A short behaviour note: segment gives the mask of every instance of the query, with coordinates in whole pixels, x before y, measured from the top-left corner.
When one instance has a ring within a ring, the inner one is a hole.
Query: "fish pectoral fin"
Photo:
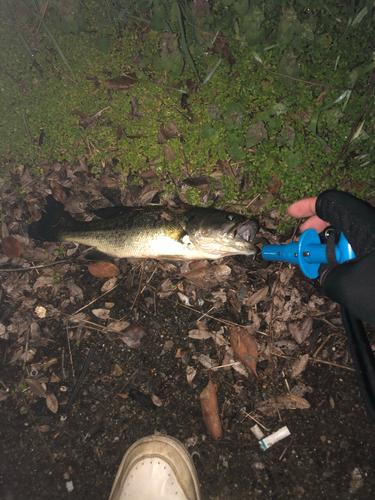
[[[96,261],[113,262],[114,260],[112,257],[105,253],[98,250],[92,250],[88,252],[88,253],[84,255],[84,259],[87,260]]]
[[[179,236],[178,241],[178,242],[184,245],[190,245],[191,243],[191,242],[190,238],[188,234],[184,229]]]

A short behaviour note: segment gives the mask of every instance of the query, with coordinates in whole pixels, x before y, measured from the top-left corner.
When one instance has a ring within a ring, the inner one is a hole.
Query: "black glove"
[[[330,223],[338,234],[342,232],[352,247],[357,258],[334,267],[330,264],[322,266],[322,288],[326,295],[336,302],[343,306],[356,318],[375,324],[375,208],[369,204],[347,193],[334,190],[327,190],[320,194],[316,203],[316,213],[321,219]]]

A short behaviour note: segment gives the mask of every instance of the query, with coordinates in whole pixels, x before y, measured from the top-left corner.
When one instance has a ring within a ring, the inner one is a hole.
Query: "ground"
[[[213,500],[253,498],[270,499],[332,499],[369,500],[375,498],[375,428],[367,414],[359,394],[338,307],[322,294],[317,281],[307,279],[297,267],[273,263],[266,269],[258,270],[247,257],[237,256],[203,264],[159,261],[116,261],[120,273],[116,282],[92,276],[85,261],[76,258],[82,249],[67,243],[62,257],[59,244],[49,244],[28,240],[26,219],[32,219],[36,204],[41,210],[48,190],[42,181],[21,200],[9,192],[4,206],[3,232],[16,236],[24,247],[21,259],[1,258],[1,269],[27,269],[23,271],[1,272],[0,407],[0,498],[6,500],[107,499],[118,467],[127,448],[139,438],[155,433],[169,434],[187,445],[196,466],[204,499]],[[215,441],[207,429],[201,412],[200,395],[210,378],[218,382],[218,403],[223,429],[223,439]],[[238,362],[231,349],[231,333],[239,324],[257,344],[249,359],[257,358],[256,375],[239,364],[211,370],[207,367]],[[251,428],[257,421],[266,436],[287,425],[291,435],[263,452]],[[262,233],[274,242],[286,242],[291,235],[280,235],[274,228],[276,214],[260,214]],[[96,352],[69,414],[64,411],[91,347]],[[79,197],[76,190],[88,188],[87,177],[80,184],[72,182],[67,200],[77,200],[87,205],[87,195]],[[49,267],[29,268],[43,260],[37,249],[65,262]],[[374,328],[366,324],[371,341],[374,337]],[[97,204],[104,207],[106,201],[102,197]],[[294,371],[302,359],[301,372]],[[184,274],[194,271],[189,280]]]

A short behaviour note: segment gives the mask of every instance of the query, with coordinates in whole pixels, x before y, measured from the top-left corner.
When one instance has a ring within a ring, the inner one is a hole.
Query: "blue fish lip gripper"
[[[262,256],[264,260],[271,261],[283,261],[299,265],[303,273],[309,278],[313,279],[318,277],[318,272],[319,266],[323,263],[327,263],[326,250],[326,244],[321,243],[319,234],[313,229],[307,229],[301,236],[298,242],[294,242],[280,245],[265,245],[262,249]],[[343,233],[341,233],[339,241],[335,246],[336,261],[340,264],[356,257],[351,246],[348,242]]]

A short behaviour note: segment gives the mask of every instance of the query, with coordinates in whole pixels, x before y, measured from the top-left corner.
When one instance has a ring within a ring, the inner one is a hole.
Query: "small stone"
[[[171,350],[173,348],[174,344],[173,340],[167,340],[164,344],[163,348],[166,352]]]

